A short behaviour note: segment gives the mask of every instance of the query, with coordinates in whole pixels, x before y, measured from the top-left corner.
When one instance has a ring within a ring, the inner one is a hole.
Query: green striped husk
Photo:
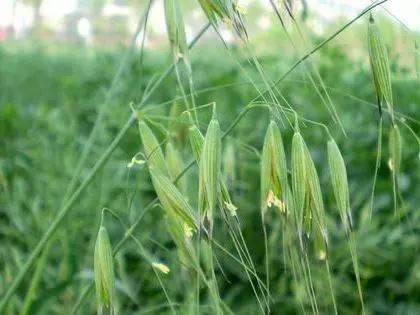
[[[219,123],[215,117],[211,119],[208,127],[205,138],[199,164],[199,203],[201,207],[200,211],[206,216],[209,224],[209,232],[211,236],[213,222],[213,217],[217,204],[220,190],[221,158],[221,140]]]
[[[267,207],[273,204],[279,208],[280,212],[285,213],[284,201],[287,188],[287,171],[286,158],[284,150],[283,143],[280,131],[277,125],[274,121],[271,121],[267,129],[264,141],[261,163],[261,173],[260,177],[261,187],[261,209],[264,220],[267,211]]]
[[[402,146],[402,140],[401,135],[399,129],[397,125],[392,125],[391,128],[389,138],[389,147],[390,163],[390,167],[393,173],[398,177],[400,173],[401,168]]]
[[[165,160],[160,144],[150,128],[148,126],[145,121],[140,120],[138,124],[139,128],[140,135],[145,154],[149,165],[152,165],[160,169],[164,174],[168,176],[169,172]]]
[[[328,160],[330,172],[330,176],[333,189],[334,195],[338,208],[341,220],[345,230],[347,234],[353,229],[352,219],[350,207],[349,196],[349,192],[347,174],[345,163],[340,151],[336,143],[333,139],[330,139],[327,144]]]
[[[204,137],[200,131],[194,123],[191,123],[189,130],[189,138],[192,152],[197,164],[200,165],[201,152],[202,152],[204,144]],[[235,215],[235,207],[232,203],[227,187],[224,181],[221,176],[219,176],[220,180],[220,188],[221,192],[219,195],[219,207],[227,210],[233,215]],[[205,207],[206,200],[203,198],[201,207]]]
[[[105,312],[110,314],[114,314],[114,306],[116,294],[115,291],[115,279],[112,250],[107,231],[105,227],[101,226],[98,232],[94,252],[94,273],[95,285],[98,303],[98,313],[101,314]]]
[[[392,120],[394,121],[394,108],[391,83],[390,70],[387,49],[383,40],[379,29],[371,15],[369,20],[368,29],[368,44],[369,58],[373,74],[376,91],[379,102],[386,101]]]
[[[188,46],[186,38],[185,29],[184,23],[181,11],[179,5],[178,0],[164,0],[165,21],[168,35],[171,47],[174,57],[179,57],[184,59],[188,64]]]
[[[304,228],[303,224],[304,220],[304,215],[307,193],[307,171],[306,169],[307,165],[305,152],[306,146],[302,137],[300,133],[296,132],[292,138],[291,161],[291,168],[292,190],[294,201],[293,203],[295,212],[294,214],[295,220],[297,227],[300,241],[304,232]],[[301,248],[303,251],[303,244],[301,243]]]
[[[192,208],[186,200],[184,196],[165,174],[158,168],[154,167],[153,165],[149,165],[149,170],[151,175],[152,181],[154,187],[158,197],[164,209],[177,215],[190,229],[197,230],[197,225],[196,221],[194,217],[194,212]]]
[[[180,175],[184,168],[184,164],[180,153],[172,142],[173,141],[169,141],[166,146],[165,155],[171,181],[173,182]],[[183,176],[178,179],[175,185],[182,193],[186,193],[186,178],[187,177]]]

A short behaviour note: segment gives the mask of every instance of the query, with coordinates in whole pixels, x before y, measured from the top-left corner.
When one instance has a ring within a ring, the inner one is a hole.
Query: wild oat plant
[[[183,17],[187,8],[179,0],[162,0],[172,61],[165,71],[152,75],[147,53],[138,65],[145,78],[132,74],[133,44],[122,60],[88,137],[75,147],[63,148],[81,127],[75,119],[72,130],[63,130],[58,121],[65,111],[56,115],[53,130],[62,140],[54,145],[61,150],[56,174],[45,173],[24,159],[14,145],[6,142],[0,176],[2,190],[0,314],[88,314],[96,310],[100,314],[415,314],[420,314],[418,239],[420,230],[418,153],[416,145],[420,147],[418,109],[419,52],[415,34],[389,11],[381,9],[386,0],[372,2],[360,13],[321,41],[315,41],[300,15],[302,8],[297,1],[270,1],[277,38],[283,36],[292,49],[276,50],[276,58],[282,59],[281,75],[272,69],[278,64],[264,60],[264,54],[248,29],[254,24],[237,0],[199,0],[197,6],[202,12],[204,26],[188,45]],[[414,54],[402,52],[413,66],[404,70],[413,77],[396,73],[395,49],[382,26],[405,31]],[[363,54],[360,71],[355,70],[350,59],[334,46],[335,40],[354,28]],[[207,31],[221,43],[218,53],[224,60],[199,61],[192,48]],[[339,85],[345,72],[322,61],[336,58],[356,80]],[[147,31],[147,16],[154,1],[150,0],[141,18],[133,43],[141,30]],[[224,69],[228,69],[229,85],[210,86]],[[136,85],[141,79],[142,95],[135,97],[124,73]],[[123,102],[131,101],[129,119],[121,125]],[[233,43],[225,41],[221,35],[229,31],[235,36]],[[0,127],[9,142],[8,129],[14,126]],[[303,9],[310,10],[311,2],[302,1]],[[128,86],[118,91],[119,80]],[[118,110],[113,104],[113,99],[119,99]],[[7,110],[0,111],[6,122]],[[20,167],[25,176],[13,171]],[[55,163],[46,156],[42,162]],[[63,173],[61,180],[49,181]],[[35,184],[22,182],[22,178],[31,180]],[[52,203],[46,195],[56,195]]]

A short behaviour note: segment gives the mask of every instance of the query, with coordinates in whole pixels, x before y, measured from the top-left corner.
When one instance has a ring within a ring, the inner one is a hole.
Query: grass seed
[[[104,309],[109,311],[110,314],[113,314],[115,299],[115,280],[112,251],[107,231],[105,227],[101,226],[98,232],[94,252],[94,275],[96,291],[99,309],[101,314]]]
[[[138,124],[141,138],[146,157],[149,164],[159,168],[164,174],[169,175],[169,172],[165,160],[160,144],[155,136],[152,131],[145,122],[141,120]]]
[[[287,188],[287,171],[286,158],[284,150],[283,143],[280,131],[277,125],[274,121],[271,121],[267,129],[264,141],[261,166],[261,172],[260,176],[261,180],[261,207],[264,219],[268,206],[275,205],[280,209],[284,209],[282,199],[283,201]]]
[[[369,21],[368,28],[368,44],[369,58],[373,74],[377,94],[379,102],[386,101],[392,119],[394,122],[393,101],[391,83],[390,70],[387,49],[378,27],[375,22],[371,14]]]

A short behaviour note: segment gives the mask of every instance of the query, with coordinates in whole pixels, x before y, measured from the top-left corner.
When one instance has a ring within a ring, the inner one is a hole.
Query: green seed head
[[[401,168],[402,146],[402,140],[401,135],[399,129],[397,125],[393,125],[391,128],[389,138],[389,166],[394,175],[394,176],[398,176],[400,173]]]
[[[328,244],[327,235],[327,231],[322,193],[317,172],[309,151],[300,133],[296,132],[292,141],[292,161],[291,165],[292,175],[292,190],[294,197],[294,205],[296,212],[296,221],[299,234],[305,233],[308,238],[310,236],[312,227],[314,222],[320,233],[318,236],[322,236],[325,244]]]
[[[305,146],[307,177],[307,195],[306,199],[307,203],[305,210],[306,210],[305,220],[306,232],[309,237],[311,227],[314,226],[314,237],[315,247],[317,251],[317,257],[321,260],[327,259],[328,255],[328,237],[326,221],[326,217],[321,188],[318,175],[309,151]]]
[[[168,36],[171,47],[174,57],[180,57],[184,59],[184,60],[188,60],[188,47],[186,38],[185,29],[184,23],[181,11],[177,0],[164,0],[164,4],[165,18]]]
[[[352,224],[350,207],[349,196],[347,173],[345,163],[340,151],[337,145],[333,139],[329,140],[327,145],[328,155],[328,161],[329,165],[331,182],[333,187],[334,196],[338,207],[341,220],[347,233],[352,229]]]
[[[316,258],[322,261],[326,259],[328,259],[328,245],[326,240],[327,240],[324,230],[323,232],[317,224],[316,223],[314,226],[314,249]]]
[[[271,121],[266,132],[263,148],[261,167],[261,206],[264,218],[267,207],[276,206],[280,212],[285,212],[284,201],[287,188],[287,173],[286,158],[280,131],[277,125],[274,121]]]
[[[313,213],[314,220],[320,225],[320,230],[326,230],[325,219],[325,211],[323,201],[321,188],[318,175],[313,161],[311,157],[308,149],[306,149],[306,156],[308,176],[307,175],[308,191],[307,189],[308,195],[307,200],[309,201],[308,204]]]
[[[162,150],[158,141],[152,131],[145,122],[141,120],[138,125],[143,146],[148,163],[158,168],[165,174],[169,175],[168,169],[165,160]]]
[[[113,258],[112,251],[107,231],[105,227],[101,226],[98,233],[94,253],[94,264],[95,284],[97,297],[98,301],[99,309],[104,309],[110,310],[111,314],[114,308],[115,298],[115,278],[113,264]]]
[[[176,137],[181,127],[181,123],[180,119],[179,119],[182,113],[182,107],[180,103],[176,101],[174,101],[171,106],[169,113],[168,130],[169,134],[174,137]]]
[[[184,196],[178,189],[171,181],[160,169],[150,165],[149,170],[151,175],[152,181],[154,187],[158,197],[164,209],[168,212],[175,215],[181,219],[190,229],[196,230],[197,226],[196,222],[194,218],[194,212],[191,206],[186,200]]]
[[[210,225],[210,234],[213,221],[213,216],[218,200],[220,189],[221,157],[221,139],[219,123],[215,117],[213,117],[209,124],[204,142],[199,164],[199,200],[202,212],[207,214],[207,218]]]
[[[180,145],[182,149],[184,148],[186,140],[187,132],[187,122],[186,117],[183,113],[184,107],[182,103],[174,101],[169,112],[168,131],[169,134],[172,138],[177,140],[176,143]]]
[[[307,168],[306,155],[306,146],[302,137],[300,133],[296,132],[293,137],[292,141],[291,158],[291,171],[292,187],[292,191],[294,198],[294,208],[296,212],[295,215],[297,226],[300,234],[303,232],[303,219],[305,203],[305,199],[307,195],[307,173],[306,166]]]
[[[174,144],[170,141],[169,141],[166,146],[166,160],[170,176],[170,179],[173,181],[179,176],[184,168],[184,164],[180,153],[176,148]],[[181,192],[185,193],[186,191],[186,184],[185,177],[179,178],[175,185]]]
[[[248,36],[244,25],[243,20],[242,14],[244,10],[241,6],[239,6],[236,0],[223,1],[217,0],[199,0],[200,5],[206,16],[211,24],[216,28],[219,20],[224,23],[235,31],[239,38],[245,41]]]
[[[169,233],[177,248],[177,252],[181,263],[185,266],[192,268],[193,256],[193,250],[191,250],[191,243],[188,235],[186,234],[184,222],[172,211],[167,211],[165,219],[167,229]]]
[[[191,124],[189,128],[189,139],[193,155],[197,163],[199,163],[203,146],[204,144],[204,137],[198,128],[195,124]]]
[[[392,120],[394,120],[393,105],[393,100],[392,93],[390,72],[388,56],[387,49],[383,40],[379,29],[374,20],[372,15],[369,20],[368,31],[368,43],[369,57],[374,79],[374,81],[378,98],[381,101],[385,100],[388,106],[391,116]]]
[[[191,148],[196,161],[200,166],[200,160],[204,144],[204,137],[200,131],[190,118],[189,136]],[[220,197],[218,200],[220,208],[224,207],[229,212],[233,215],[235,215],[236,207],[232,203],[229,193],[228,189],[221,176],[219,174],[220,184],[220,191],[221,189]],[[199,191],[201,191],[202,199],[200,203],[200,209],[206,209],[207,205],[207,201],[204,192],[204,184],[201,180],[199,183]]]

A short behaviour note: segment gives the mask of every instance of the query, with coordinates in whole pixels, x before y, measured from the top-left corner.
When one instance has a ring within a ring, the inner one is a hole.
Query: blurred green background
[[[61,44],[37,33],[22,39],[9,39],[0,43],[0,295],[1,297],[57,213],[99,110],[127,47],[125,43],[87,46],[78,42]],[[317,65],[347,132],[345,138],[324,107],[300,66],[279,85],[279,89],[302,116],[328,125],[341,149],[348,168],[351,204],[355,222],[363,288],[368,314],[420,314],[420,263],[418,250],[420,233],[420,180],[418,144],[407,127],[400,125],[404,144],[400,187],[406,213],[400,222],[394,219],[391,175],[387,165],[389,120],[385,122],[383,153],[376,189],[373,217],[369,220],[369,201],[376,157],[377,125],[378,118],[375,93],[368,61],[366,38],[366,16],[318,52],[311,60]],[[129,170],[126,165],[141,148],[137,127],[132,127],[110,159],[69,214],[54,238],[29,310],[29,314],[68,314],[82,290],[93,278],[93,249],[102,207],[107,207],[118,213],[129,226],[155,196],[146,170],[138,167]],[[216,102],[222,129],[226,129],[244,107],[257,93],[236,63],[241,64],[261,87],[257,73],[240,51],[240,46],[232,45],[233,58],[214,35],[210,33],[190,52],[198,105]],[[264,279],[264,250],[259,208],[259,156],[248,147],[261,148],[269,117],[265,109],[254,109],[245,116],[227,139],[235,148],[235,179],[230,186],[246,240],[258,270]],[[147,47],[143,54],[136,48],[106,108],[97,138],[78,179],[79,184],[131,114],[130,103],[137,105],[150,81],[163,72],[172,60],[165,40],[161,44]],[[350,256],[333,197],[326,160],[326,135],[322,128],[309,124],[300,128],[318,169],[329,221],[333,281],[340,314],[359,314],[360,309]],[[135,244],[127,243],[116,258],[118,304],[121,314],[169,313],[164,295],[150,267],[143,261]],[[380,26],[389,47],[393,89],[396,110],[407,116],[406,122],[417,135],[420,130],[418,103],[420,92],[414,69],[414,34],[408,33],[392,18],[385,16],[380,19]],[[146,249],[170,267],[171,273],[162,277],[169,294],[178,304],[183,302],[184,282],[174,246],[166,230],[161,209],[156,207],[146,215],[135,233]],[[251,37],[259,59],[273,81],[287,70],[299,58],[273,16],[273,23],[266,31],[256,28]],[[222,298],[237,314],[257,314],[259,309],[241,266],[220,251],[214,250],[229,283],[217,269]],[[293,296],[292,277],[282,264],[282,247],[275,237],[281,225],[274,215],[270,217],[271,253],[271,279],[274,314],[294,314],[300,311]],[[166,126],[171,102],[164,106],[157,105],[181,96],[173,74],[162,82],[146,105],[153,109],[150,118]],[[32,270],[9,305],[8,314],[19,313],[31,282]],[[320,34],[306,28],[312,47],[343,24],[346,18],[337,18]],[[106,223],[113,246],[125,234],[124,228],[110,216],[106,216]],[[220,219],[215,227],[217,240],[234,253],[233,246]],[[187,184],[191,197],[196,191],[197,170],[195,166],[187,173]],[[290,159],[291,129],[281,125],[287,154]],[[209,108],[199,112],[200,128],[204,133],[210,116]],[[91,295],[80,313],[87,314],[94,312],[96,299]],[[314,261],[313,277],[322,288],[321,264]],[[189,147],[180,143],[185,163],[191,160]],[[320,289],[319,297],[321,306],[325,295]],[[163,138],[157,127],[156,134]]]

